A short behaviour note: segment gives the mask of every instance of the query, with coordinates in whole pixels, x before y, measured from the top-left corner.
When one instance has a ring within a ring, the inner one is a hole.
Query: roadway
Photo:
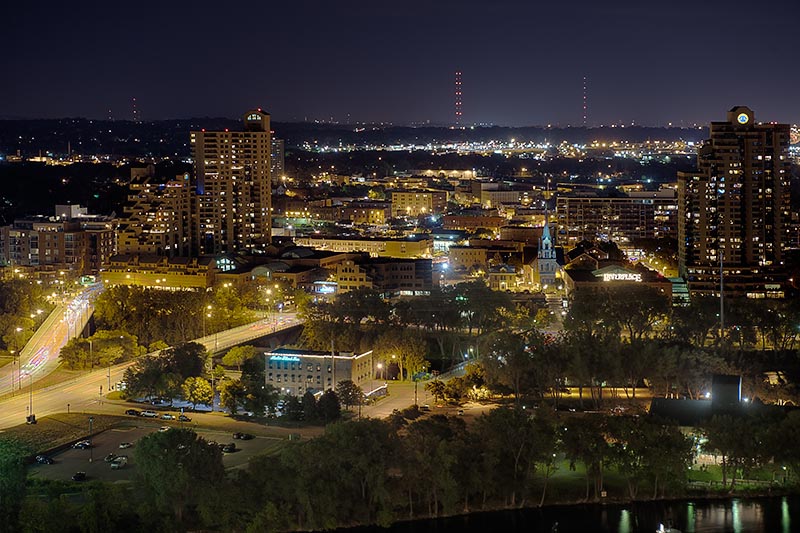
[[[43,389],[34,390],[32,386],[33,380],[24,380],[22,390],[0,402],[0,429],[16,426],[26,420],[26,416],[32,412],[38,417],[66,411],[119,414],[123,411],[118,403],[106,401],[102,391],[108,391],[109,386],[122,380],[124,372],[134,362],[128,362],[101,369],[95,370],[70,381],[59,383]],[[282,314],[201,338],[194,341],[204,345],[208,351],[223,351],[229,348],[276,332],[295,327],[303,322],[293,313]],[[60,331],[62,325],[56,324],[56,330]],[[53,332],[53,337],[58,337],[59,332]]]
[[[68,302],[64,301],[59,302],[21,351],[15,361],[0,368],[0,396],[15,392],[48,375],[58,367],[60,350],[70,339],[80,335],[93,312],[93,301],[102,289],[101,284],[94,284],[84,288]]]

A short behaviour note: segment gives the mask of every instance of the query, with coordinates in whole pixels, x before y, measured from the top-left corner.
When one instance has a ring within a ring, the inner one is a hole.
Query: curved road
[[[36,381],[53,372],[59,365],[58,355],[62,347],[71,339],[80,335],[93,312],[93,301],[102,289],[101,284],[95,284],[85,288],[68,303],[59,303],[37,330],[20,352],[18,358],[0,369],[0,396],[24,389],[31,379]]]
[[[22,390],[17,395],[0,402],[0,430],[24,423],[28,414],[32,411],[38,418],[60,412],[73,411],[110,412],[121,414],[119,405],[106,402],[102,393],[108,391],[108,386],[121,380],[124,372],[133,362],[129,362],[103,369],[96,370],[73,380],[61,383],[39,390],[33,390],[31,385],[33,380],[23,378]],[[303,322],[292,313],[284,313],[276,317],[266,319],[204,337],[195,341],[202,344],[209,350],[223,350],[275,332],[294,327]],[[59,337],[57,330],[52,336]]]

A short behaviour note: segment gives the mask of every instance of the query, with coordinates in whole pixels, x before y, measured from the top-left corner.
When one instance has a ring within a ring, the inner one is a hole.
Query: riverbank
[[[553,533],[589,532],[594,533],[652,533],[662,524],[668,524],[685,533],[700,531],[704,533],[720,533],[734,531],[753,533],[788,533],[795,530],[791,525],[800,522],[800,494],[765,497],[735,497],[679,498],[648,501],[557,504],[534,508],[490,510],[456,514],[434,518],[399,521],[386,528],[375,526],[363,526],[333,530],[342,533],[474,533],[498,532]]]

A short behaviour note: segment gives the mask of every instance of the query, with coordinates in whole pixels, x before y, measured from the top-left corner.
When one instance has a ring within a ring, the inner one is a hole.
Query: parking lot
[[[135,450],[137,441],[144,436],[157,431],[163,425],[157,421],[135,420],[127,427],[115,428],[96,435],[92,440],[92,449],[77,449],[69,448],[51,456],[55,463],[51,465],[36,464],[30,467],[29,475],[48,479],[70,481],[73,474],[80,471],[85,472],[88,480],[99,480],[107,482],[126,482],[132,480],[136,472]],[[257,436],[250,440],[235,440],[230,432],[192,428],[202,437],[209,441],[227,444],[232,442],[236,444],[237,451],[223,454],[223,465],[228,469],[245,467],[251,457],[278,449],[287,441],[283,439]],[[116,471],[103,459],[110,453],[128,456],[128,464]],[[133,443],[132,447],[125,449],[118,448],[121,442]],[[175,423],[168,426],[172,428],[181,427]]]

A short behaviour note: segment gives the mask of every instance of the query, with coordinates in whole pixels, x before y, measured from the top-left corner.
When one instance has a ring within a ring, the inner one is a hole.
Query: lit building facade
[[[431,256],[431,239],[425,235],[416,238],[396,239],[379,239],[340,237],[331,237],[305,236],[296,238],[295,241],[298,245],[311,247],[315,249],[346,253],[357,252],[364,252],[373,257],[418,258]]]
[[[415,217],[422,215],[440,214],[445,211],[447,204],[447,192],[443,191],[396,191],[392,193],[392,202],[391,209],[393,218],[404,216]]]
[[[556,200],[556,213],[560,238],[568,244],[575,244],[581,241],[598,239],[624,243],[638,239],[677,238],[678,205],[675,189],[662,189],[658,191],[640,192],[632,192],[625,196],[615,197],[593,193],[559,195]]]
[[[120,254],[152,254],[173,257],[186,257],[191,254],[192,241],[194,189],[187,174],[163,184],[146,181],[131,183],[128,204],[124,208],[125,217],[119,221],[118,234],[118,250]]]
[[[248,112],[244,117],[244,131],[196,131],[191,133],[191,142],[194,159],[197,194],[197,239],[198,251],[202,254],[215,254],[255,248],[269,243],[271,239],[271,150],[270,115],[259,109]]]
[[[787,275],[784,263],[784,253],[789,241],[790,212],[789,195],[790,162],[788,153],[790,133],[789,124],[756,124],[753,111],[746,107],[735,107],[728,112],[726,121],[710,123],[710,137],[698,150],[698,171],[679,173],[679,268],[681,276],[686,279],[692,293],[718,294],[721,280],[726,294],[746,296],[756,298],[783,297]]]
[[[276,185],[280,183],[281,179],[285,174],[285,145],[284,140],[273,137],[271,140],[271,172],[272,182]]]
[[[348,380],[363,388],[375,377],[375,370],[372,350],[359,354],[347,352],[325,352],[280,348],[265,353],[266,381],[284,393],[299,396],[309,392],[318,392],[335,389],[337,384]]]
[[[93,274],[98,272],[104,262],[115,253],[116,242],[114,221],[108,217],[87,214],[87,209],[72,205],[56,206],[56,215],[51,217],[41,216],[28,217],[15,220],[12,225],[0,227],[0,263],[5,266],[20,267],[31,267],[33,271],[60,270],[68,270],[75,274]]]

